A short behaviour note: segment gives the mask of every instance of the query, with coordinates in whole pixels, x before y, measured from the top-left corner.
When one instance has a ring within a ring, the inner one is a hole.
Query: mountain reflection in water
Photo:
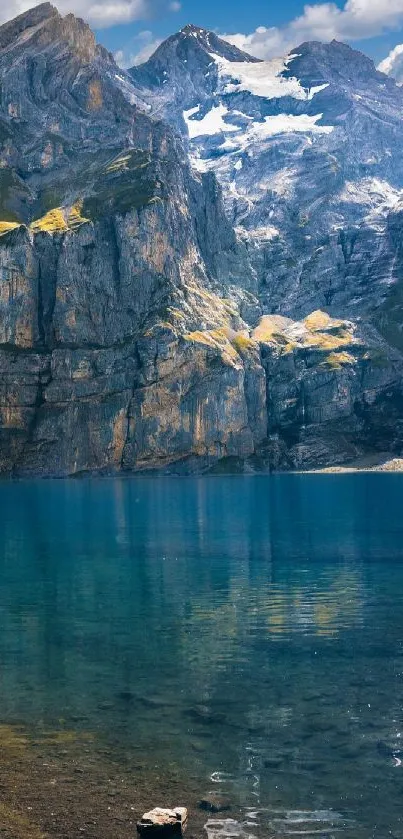
[[[25,725],[30,732],[79,729],[110,747],[118,760],[165,774],[169,768],[196,784],[201,796],[218,791],[233,809],[210,818],[207,831],[211,839],[236,831],[241,835],[341,835],[354,839],[403,837],[399,805],[403,784],[400,751],[402,720],[403,616],[403,475],[361,474],[355,475],[285,475],[252,478],[132,479],[4,483],[0,485],[1,551],[0,725]]]

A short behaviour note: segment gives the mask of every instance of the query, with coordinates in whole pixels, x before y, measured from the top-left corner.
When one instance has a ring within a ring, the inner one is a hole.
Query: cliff
[[[375,283],[372,269],[358,282],[363,290],[358,306],[353,294],[354,279],[344,286],[343,305],[336,310],[318,290],[318,277],[345,254],[349,265],[356,265],[349,234],[316,255],[318,271],[297,279],[279,243],[266,236],[264,246],[256,232],[278,205],[266,194],[257,225],[253,207],[241,225],[230,209],[227,181],[211,166],[195,167],[182,113],[172,108],[172,126],[158,117],[156,104],[166,55],[174,72],[177,40],[160,49],[157,68],[141,68],[137,80],[121,71],[82,21],[61,15],[47,3],[0,27],[0,472],[12,475],[71,475],[89,471],[106,472],[153,469],[184,472],[218,468],[262,469],[329,465],[371,450],[402,451],[402,361],[400,341],[400,211],[397,203],[382,219],[382,236],[376,249],[358,237],[361,256],[369,247],[371,263],[381,265]],[[206,49],[220,49],[220,44],[189,26],[179,41],[190,62],[192,42],[205,49],[197,81],[206,71]],[[227,44],[223,61],[261,66]],[[393,288],[381,287],[381,270],[387,260],[393,261]],[[300,260],[294,227],[287,248]]]

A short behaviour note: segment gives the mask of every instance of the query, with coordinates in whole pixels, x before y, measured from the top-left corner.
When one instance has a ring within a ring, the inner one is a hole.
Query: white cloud
[[[129,23],[138,20],[145,20],[158,10],[164,8],[175,13],[180,7],[178,0],[134,0],[50,0],[62,14],[73,13],[77,16],[84,18],[90,25],[96,28],[106,28],[113,25]],[[0,24],[26,11],[34,6],[39,5],[42,0],[11,0],[7,3],[0,3]]]
[[[156,39],[150,30],[144,30],[132,38],[129,45],[122,49],[117,51],[114,55],[116,61],[122,68],[126,69],[142,63],[148,60],[148,59],[161,43],[161,39]]]
[[[403,43],[395,47],[383,61],[379,64],[378,69],[382,72],[395,78],[399,83],[403,82]]]
[[[342,41],[353,41],[372,37],[380,34],[386,30],[400,27],[403,23],[403,0],[347,0],[342,10],[333,2],[325,2],[306,5],[302,14],[282,27],[259,27],[250,34],[224,35],[226,39],[240,48],[261,58],[268,58],[285,53],[302,42],[309,40],[329,41],[335,38]]]

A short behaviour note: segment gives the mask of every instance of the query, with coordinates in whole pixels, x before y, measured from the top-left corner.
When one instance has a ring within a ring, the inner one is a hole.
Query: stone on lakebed
[[[177,807],[173,809],[165,809],[157,807],[143,815],[142,819],[137,824],[137,830],[140,836],[151,836],[155,837],[172,835],[181,836],[186,826],[188,815],[186,807]]]
[[[200,809],[208,812],[217,813],[231,809],[231,805],[229,800],[224,796],[222,796],[215,792],[213,792],[208,794],[200,800],[198,805]]]

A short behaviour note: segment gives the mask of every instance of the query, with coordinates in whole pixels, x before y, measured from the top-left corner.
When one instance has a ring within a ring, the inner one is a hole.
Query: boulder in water
[[[157,807],[143,815],[142,819],[137,824],[137,830],[140,836],[164,837],[173,835],[177,836],[181,836],[186,826],[188,816],[186,807],[177,807],[173,809],[165,809]]]

